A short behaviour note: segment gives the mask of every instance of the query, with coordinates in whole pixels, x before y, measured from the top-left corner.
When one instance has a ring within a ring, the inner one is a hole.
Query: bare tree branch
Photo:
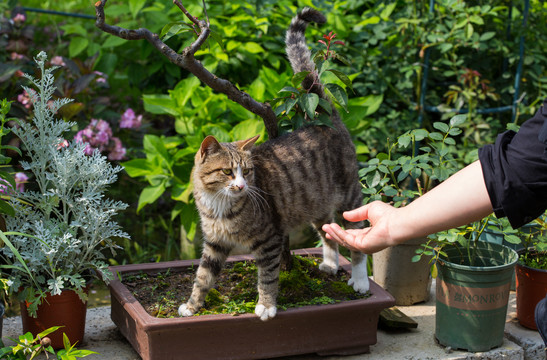
[[[182,54],[178,54],[160,39],[159,35],[152,32],[145,28],[133,29],[127,29],[114,25],[110,25],[105,22],[105,14],[104,10],[107,0],[100,0],[95,3],[96,13],[96,26],[103,31],[121,38],[128,40],[138,40],[145,39],[151,44],[170,61],[174,64],[185,69],[194,75],[209,87],[216,91],[227,95],[229,99],[239,104],[256,115],[263,119],[269,138],[272,139],[278,136],[277,124],[277,120],[276,116],[268,103],[262,103],[255,100],[248,94],[242,91],[229,81],[218,77],[211,73],[204,67],[200,61],[195,59],[194,55],[201,47],[209,37],[210,32],[209,21],[199,20],[191,15],[178,0],[173,0],[173,2],[183,13],[188,19],[198,26],[200,30],[198,37],[193,43],[182,51]]]

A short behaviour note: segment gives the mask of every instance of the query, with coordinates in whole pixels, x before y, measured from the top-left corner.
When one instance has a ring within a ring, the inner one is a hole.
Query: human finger
[[[342,216],[347,220],[352,222],[356,222],[366,220],[368,219],[368,212],[371,204],[368,204],[349,211],[345,211]]]

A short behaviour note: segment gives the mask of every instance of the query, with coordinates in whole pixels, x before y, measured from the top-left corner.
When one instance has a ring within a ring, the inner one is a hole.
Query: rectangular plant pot
[[[395,301],[393,297],[374,282],[370,281],[371,296],[365,299],[353,300],[334,304],[307,306],[279,311],[274,319],[264,322],[253,314],[233,315],[206,315],[183,318],[157,318],[150,316],[124,285],[116,277],[110,284],[111,298],[111,317],[122,333],[144,360],[193,359],[258,359],[312,353],[323,355],[350,355],[369,352],[369,346],[377,343],[377,326],[380,312],[385,308],[393,306]],[[171,268],[171,272],[200,264],[198,259],[158,263],[115,266],[110,268],[114,274],[118,273],[122,276],[139,273],[158,273]],[[292,254],[321,256],[321,249],[295,250]],[[228,262],[248,260],[253,260],[252,256],[234,256],[228,258]],[[347,271],[351,272],[351,265],[344,257],[340,256],[340,265]]]

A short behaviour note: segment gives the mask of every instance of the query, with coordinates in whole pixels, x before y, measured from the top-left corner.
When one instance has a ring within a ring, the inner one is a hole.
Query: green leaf
[[[406,148],[410,143],[412,139],[410,135],[410,134],[406,133],[408,134],[404,134],[398,137],[398,141],[399,147]]]
[[[146,134],[143,139],[143,147],[145,152],[153,156],[158,155],[168,164],[171,165],[172,158],[167,149],[164,142],[164,139],[154,135]]]
[[[248,42],[243,44],[243,49],[253,54],[255,54],[264,53],[264,49],[257,43],[253,42]]]
[[[265,128],[263,122],[256,119],[251,119],[240,122],[230,132],[232,139],[237,140],[243,140],[248,139],[254,136],[259,134],[261,135],[265,133]]]
[[[279,92],[280,93],[285,92],[289,92],[298,94],[299,93],[298,89],[297,89],[294,87],[288,86],[286,86],[282,88]]]
[[[43,338],[52,333],[63,327],[64,326],[53,326],[55,327],[51,327],[41,332],[36,337]]]
[[[191,31],[191,26],[185,23],[181,22],[173,22],[175,23],[170,23],[164,26],[160,34],[160,39],[161,37],[163,41],[166,41],[172,37],[186,31]]]
[[[137,210],[137,214],[145,205],[155,202],[165,191],[165,187],[164,182],[160,184],[155,186],[149,186],[143,189],[139,197]]]
[[[317,107],[319,103],[319,97],[317,94],[313,93],[305,93],[299,97],[299,103],[302,108],[306,113],[310,119],[314,119],[315,117],[315,112]]]
[[[87,37],[89,35],[87,30],[82,26],[78,24],[66,24],[59,27],[64,31],[63,35],[77,34],[83,37]]]
[[[470,39],[472,36],[474,32],[474,28],[472,24],[470,23],[468,23],[465,28],[465,35],[467,39]]]
[[[214,31],[211,31],[210,33],[210,37],[219,45],[223,52],[226,52],[226,48],[224,44],[224,41],[221,35],[218,33]]]
[[[322,98],[319,98],[319,105],[324,111],[330,115],[332,114],[332,108],[331,103],[326,100]]]
[[[5,214],[9,216],[15,216],[15,211],[11,205],[5,201],[1,199],[0,200],[0,212],[1,214]]]
[[[345,91],[342,87],[337,84],[335,84],[329,83],[331,84],[326,84],[325,87],[329,93],[336,103],[337,103],[341,106],[347,111],[348,99],[347,93]]]
[[[352,82],[350,78],[345,74],[342,72],[338,70],[332,69],[327,70],[331,72],[334,74],[349,88],[353,91]]]
[[[442,141],[443,139],[443,135],[441,133],[437,132],[433,132],[429,134],[429,138],[435,141]]]
[[[367,185],[369,188],[373,188],[377,186],[380,182],[382,177],[381,173],[378,171],[374,171],[374,172],[367,175],[365,180]]]
[[[149,161],[145,159],[135,159],[125,162],[121,163],[128,175],[133,178],[137,177],[150,175],[153,173],[151,165]]]
[[[480,16],[475,14],[470,16],[469,19],[470,22],[475,24],[478,25],[482,25],[484,24],[484,20]]]
[[[89,43],[88,39],[84,37],[77,36],[72,38],[69,45],[69,56],[72,58],[76,57],[86,49]]]
[[[171,197],[172,199],[177,201],[181,201],[185,203],[189,203],[190,202],[190,198],[192,194],[193,189],[193,185],[194,184],[190,183],[186,185],[182,185],[178,184],[174,186],[171,193]]]
[[[129,7],[131,14],[133,18],[137,18],[136,17],[138,13],[144,6],[146,2],[146,0],[129,0]]]
[[[102,47],[105,48],[111,48],[119,46],[125,44],[128,40],[115,36],[110,36],[103,42]]]
[[[496,33],[494,32],[486,32],[481,35],[479,40],[482,42],[483,41],[487,41],[495,37]]]
[[[456,127],[462,125],[467,119],[467,115],[463,114],[458,114],[460,115],[456,115],[451,118],[449,123],[450,125],[450,127]]]
[[[520,244],[522,242],[521,238],[516,235],[505,235],[503,239],[512,244]]]
[[[152,95],[142,95],[145,110],[153,114],[166,114],[174,116],[178,116],[181,115],[178,109],[177,105],[169,95],[150,94]]]
[[[449,130],[449,126],[446,124],[442,122],[435,122],[433,125],[434,128],[444,133],[447,133]]]

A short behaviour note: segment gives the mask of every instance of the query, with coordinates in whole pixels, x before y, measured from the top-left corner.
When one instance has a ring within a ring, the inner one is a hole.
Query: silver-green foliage
[[[16,269],[11,272],[12,290],[25,289],[22,294],[27,300],[34,299],[33,304],[38,305],[47,292],[55,295],[68,288],[77,291],[81,298],[85,298],[86,277],[91,271],[101,275],[107,281],[112,275],[108,270],[102,250],[107,249],[114,255],[117,247],[113,238],[130,238],[111,218],[128,205],[107,198],[103,195],[108,186],[116,181],[118,172],[123,168],[119,166],[114,167],[97,150],[90,156],[84,155],[85,144],[76,142],[66,143],[62,135],[75,124],[54,118],[57,110],[72,100],[64,99],[52,101],[52,95],[55,90],[53,72],[55,67],[45,69],[46,54],[42,52],[35,58],[42,75],[41,80],[25,75],[39,91],[25,87],[34,106],[34,117],[32,122],[22,122],[14,132],[21,140],[30,160],[22,163],[23,168],[33,174],[38,187],[37,191],[13,192],[12,204],[16,210],[15,216],[6,218],[7,230],[21,232],[32,236],[13,236],[10,240],[20,257],[9,247],[2,248],[1,252],[7,263]],[[23,259],[27,266],[21,265],[18,259]]]

